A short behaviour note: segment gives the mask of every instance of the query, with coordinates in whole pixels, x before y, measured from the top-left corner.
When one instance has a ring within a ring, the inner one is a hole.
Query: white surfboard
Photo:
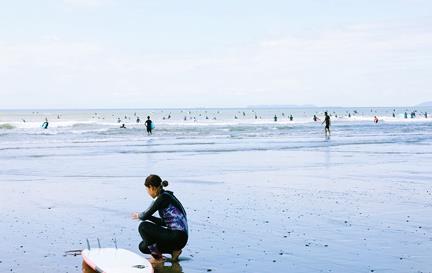
[[[93,248],[89,250],[87,248],[81,252],[81,254],[86,264],[99,273],[154,273],[153,268],[150,262],[145,258],[137,254],[125,249],[107,248]]]

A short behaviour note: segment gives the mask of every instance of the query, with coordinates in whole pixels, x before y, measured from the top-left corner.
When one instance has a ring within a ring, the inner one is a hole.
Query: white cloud
[[[197,106],[265,104],[274,103],[351,104],[376,105],[409,104],[428,99],[429,91],[427,87],[432,86],[432,80],[424,74],[432,69],[431,51],[432,45],[432,33],[423,28],[395,26],[357,25],[337,30],[322,32],[315,36],[303,37],[286,37],[263,41],[258,44],[234,48],[216,53],[185,58],[174,55],[156,57],[146,53],[139,54],[130,52],[125,48],[113,48],[105,44],[61,41],[57,38],[29,44],[0,44],[0,96],[9,98],[0,106],[23,105],[22,97],[26,98],[26,106],[47,104],[51,107],[59,106],[78,107],[99,106],[103,107],[148,106],[148,96],[152,97],[152,106]]]
[[[112,0],[64,0],[62,1],[66,4],[64,5],[79,7],[98,7],[113,3],[112,2]]]

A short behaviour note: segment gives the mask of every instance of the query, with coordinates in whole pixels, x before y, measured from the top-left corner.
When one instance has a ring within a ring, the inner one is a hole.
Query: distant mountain
[[[283,108],[313,108],[317,107],[314,105],[307,104],[305,105],[251,105],[246,107],[249,108],[256,108],[260,109],[265,108],[270,108],[274,109]]]
[[[432,101],[427,101],[429,102],[424,102],[420,104],[419,104],[415,106],[424,107],[432,107]]]

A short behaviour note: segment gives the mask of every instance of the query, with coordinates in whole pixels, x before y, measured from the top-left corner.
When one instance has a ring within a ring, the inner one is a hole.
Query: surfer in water
[[[45,117],[45,122],[43,123],[41,127],[44,129],[47,129],[49,125],[48,119],[46,118]]]
[[[164,190],[168,186],[168,182],[155,175],[149,175],[146,179],[144,184],[148,193],[154,200],[150,206],[146,211],[140,213],[136,212],[132,214],[132,219],[143,221],[139,225],[139,232],[143,241],[139,244],[139,248],[142,253],[151,254],[155,262],[162,262],[164,258],[161,254],[166,253],[171,253],[173,261],[177,261],[182,249],[186,244],[188,240],[188,227],[186,213],[180,201],[174,196],[173,192]],[[160,218],[153,216],[156,211],[159,212]]]
[[[145,120],[145,124],[147,131],[148,135],[151,135],[152,133],[152,122],[150,118],[150,116],[148,116],[146,122]]]
[[[324,112],[325,116],[323,123],[322,121],[322,124],[326,123],[325,124],[325,134],[326,138],[328,136],[329,138],[330,134],[330,123],[331,125],[330,117],[326,111],[325,114]]]

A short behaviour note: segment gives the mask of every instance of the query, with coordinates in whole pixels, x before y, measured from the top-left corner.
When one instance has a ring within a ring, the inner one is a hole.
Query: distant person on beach
[[[404,114],[404,118],[407,119],[408,117],[408,115],[406,111]]]
[[[167,253],[171,254],[173,262],[177,260],[188,240],[188,226],[186,213],[180,201],[174,196],[173,192],[164,190],[168,186],[168,182],[155,175],[149,175],[146,179],[144,184],[148,193],[154,200],[150,206],[146,211],[139,213],[135,211],[132,215],[132,219],[143,221],[139,225],[139,232],[143,241],[139,244],[139,248],[142,253],[151,254],[155,262],[163,262],[164,258],[162,254]],[[156,211],[159,212],[160,218],[153,216]]]
[[[140,123],[140,118],[138,117],[137,116],[136,123]]]
[[[47,129],[49,125],[48,119],[46,118],[45,117],[45,121],[42,125],[42,128],[45,129]]]
[[[325,122],[325,134],[326,136],[330,136],[330,124],[331,126],[330,115],[329,117],[328,112],[323,113],[325,114],[324,121],[321,123],[324,124]]]
[[[320,120],[315,114],[313,117],[314,122],[319,121]]]
[[[425,112],[424,115],[424,116],[427,120],[428,117],[428,114],[429,113]]]
[[[289,118],[291,122],[292,120],[293,122],[293,116],[291,114]]]
[[[392,115],[393,117],[394,119],[396,115],[395,116],[395,112],[394,111]]]
[[[378,123],[379,121],[378,117],[376,116],[374,116],[374,123]]]
[[[278,119],[276,115],[274,116],[274,120],[276,123]]]
[[[150,116],[148,116],[146,121],[145,124],[147,131],[148,135],[151,135],[152,133],[152,123],[154,123],[150,120]]]
[[[124,123],[119,127],[122,128],[126,128],[125,124]]]

